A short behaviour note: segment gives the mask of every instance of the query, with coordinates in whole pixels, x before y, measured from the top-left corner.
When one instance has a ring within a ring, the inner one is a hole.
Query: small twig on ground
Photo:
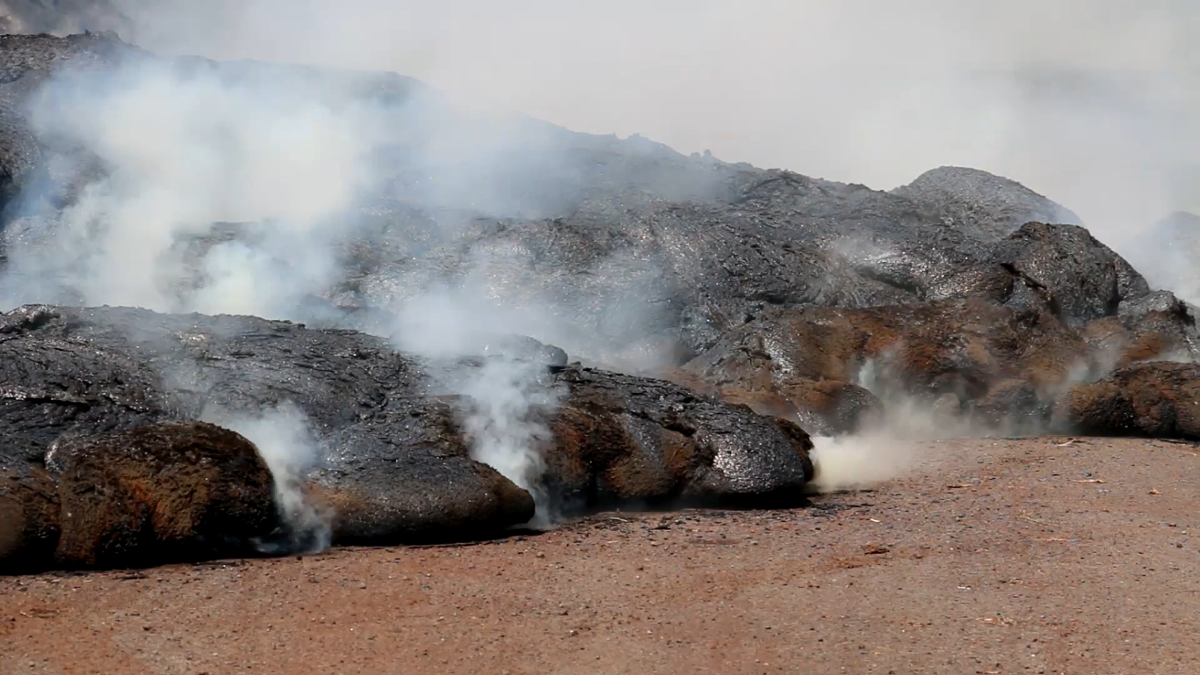
[[[1080,483],[1103,484],[1107,481],[1103,479],[1080,479],[1073,482]]]

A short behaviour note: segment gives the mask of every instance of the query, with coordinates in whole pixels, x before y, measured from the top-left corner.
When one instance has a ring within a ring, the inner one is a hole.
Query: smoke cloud
[[[463,412],[463,429],[471,443],[471,457],[490,466],[533,496],[537,509],[533,526],[549,526],[556,520],[540,477],[545,467],[537,450],[552,439],[546,422],[567,392],[551,382],[543,346],[522,339],[517,333],[536,333],[538,326],[547,327],[551,321],[526,312],[509,310],[489,299],[486,287],[477,281],[469,281],[457,289],[435,287],[400,304],[391,334],[399,349],[431,359],[438,386],[466,398]]]
[[[271,472],[275,482],[276,502],[287,530],[279,540],[266,542],[261,546],[267,551],[304,552],[318,552],[328,547],[331,541],[330,516],[319,511],[305,496],[304,485],[308,472],[317,467],[322,460],[317,441],[311,432],[306,418],[300,410],[290,403],[256,416],[247,416],[228,411],[210,410],[204,413],[205,420],[237,432],[254,443]]]
[[[284,70],[277,79],[226,82],[213,73],[184,73],[166,64],[138,60],[106,76],[64,76],[50,84],[33,103],[31,117],[42,136],[62,146],[83,148],[109,172],[103,180],[89,183],[60,219],[58,231],[29,247],[12,251],[7,291],[18,299],[29,276],[60,283],[63,296],[79,295],[83,303],[139,306],[159,310],[249,313],[279,318],[296,296],[330,281],[328,256],[314,255],[327,247],[327,220],[347,208],[368,179],[366,155],[371,139],[369,112],[350,103],[342,110],[323,105],[312,88]],[[207,280],[192,296],[182,295],[188,270],[177,247],[182,238],[208,235],[213,222],[265,222],[257,251],[235,243],[216,245],[200,263]],[[281,276],[276,269],[285,260],[290,273]]]
[[[899,3],[882,0],[757,0],[751,3],[617,0],[597,7],[524,0],[499,5],[475,0],[441,3],[317,0],[300,4],[282,0],[215,0],[211,2],[112,0],[109,14],[89,20],[108,28],[121,15],[131,24],[121,34],[152,50],[390,70],[416,76],[489,108],[517,109],[578,130],[626,135],[638,132],[686,152],[711,149],[718,157],[889,189],[938,164],[973,166],[1011,177],[1075,209],[1100,238],[1117,247],[1134,241],[1141,228],[1176,210],[1200,210],[1196,166],[1200,145],[1200,97],[1195,76],[1199,68],[1200,8],[1185,0],[1063,0],[1054,3],[921,0]]]
[[[348,249],[375,235],[359,209],[368,197],[411,201],[432,210],[483,211],[494,214],[536,213],[556,197],[532,190],[564,151],[544,126],[501,115],[491,120],[453,111],[416,83],[386,79],[366,82],[351,74],[252,63],[221,66],[192,59],[165,61],[134,54],[111,73],[60,73],[31,100],[30,116],[40,136],[59,153],[63,173],[79,173],[80,192],[59,215],[10,240],[8,265],[0,279],[0,299],[10,306],[31,302],[140,306],[160,311],[241,314],[305,321],[312,317],[311,300],[325,295],[346,272],[341,266]],[[546,382],[547,363],[507,348],[478,363],[496,333],[564,334],[565,322],[553,316],[553,301],[535,292],[521,308],[505,307],[489,284],[492,265],[523,265],[522,253],[501,248],[469,259],[451,286],[400,274],[390,307],[386,293],[379,296],[383,316],[368,326],[408,352],[434,361],[447,393],[464,394],[463,423],[475,458],[489,464],[545,502],[537,484],[540,464],[535,448],[549,436],[541,420],[561,396]],[[281,508],[307,547],[328,543],[299,489],[316,447],[301,413],[291,406],[260,418],[222,410],[219,420],[255,441],[276,475]],[[396,226],[405,231],[386,263],[394,264],[453,238],[463,221],[452,217],[439,222],[423,237],[412,236],[423,224],[398,213]],[[38,216],[52,198],[33,187],[24,196],[24,211]],[[364,327],[334,313],[323,318],[346,327]]]

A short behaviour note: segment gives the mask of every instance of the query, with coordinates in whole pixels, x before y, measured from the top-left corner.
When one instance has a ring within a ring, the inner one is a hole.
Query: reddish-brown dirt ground
[[[312,557],[173,566],[151,570],[0,578],[0,673],[200,674],[261,673],[499,674],[616,673],[1200,673],[1200,452],[1192,445],[1151,441],[1040,438],[1021,441],[983,440],[927,443],[924,470],[866,491],[818,497],[810,508],[768,512],[687,511],[667,514],[604,514],[543,534],[466,546],[340,550]]]

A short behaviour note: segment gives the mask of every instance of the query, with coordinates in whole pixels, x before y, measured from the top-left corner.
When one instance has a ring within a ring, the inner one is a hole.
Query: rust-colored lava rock
[[[1058,401],[1055,412],[1058,424],[1066,431],[1101,436],[1136,436],[1200,440],[1200,364],[1159,361],[1134,364],[1119,369],[1100,381],[1073,387]]]
[[[775,310],[739,329],[729,332],[715,347],[684,366],[684,371],[720,390],[776,393],[798,409],[822,418],[835,429],[847,427],[844,418],[857,419],[876,406],[869,398],[847,387],[846,382],[862,382],[876,391],[930,399],[951,393],[968,402],[983,398],[993,385],[1013,377],[1030,383],[1037,390],[1051,391],[1065,380],[1074,367],[1087,367],[1088,352],[1083,341],[1048,312],[1023,314],[980,298],[866,309],[792,308]]]
[[[279,526],[271,473],[253,444],[238,434],[204,422],[174,421],[144,425],[131,430],[66,440],[50,453],[47,464],[60,469],[61,534],[56,553],[57,563],[67,567],[145,566],[173,561],[192,561],[253,551],[253,540],[270,535]]]

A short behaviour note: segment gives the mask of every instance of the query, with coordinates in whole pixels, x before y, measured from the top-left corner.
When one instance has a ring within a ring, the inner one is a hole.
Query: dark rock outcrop
[[[821,407],[809,403],[816,382],[858,383],[886,398],[899,395],[930,401],[948,393],[966,402],[982,399],[993,385],[1012,378],[1024,380],[1049,397],[1074,369],[1089,367],[1086,345],[1050,313],[1022,314],[979,298],[914,305],[860,309],[776,309],[721,338],[717,346],[686,365],[683,370],[716,388],[780,394],[798,408],[820,415]]]
[[[1047,304],[1069,323],[1094,319],[1142,291],[1143,284],[1098,243],[1069,229],[1018,229],[1027,219],[1076,220],[1072,213],[1012,181],[976,170],[942,167],[891,193],[677,153],[645,139],[588,136],[531,120],[483,123],[456,112],[432,91],[412,80],[389,74],[339,73],[261,63],[221,63],[194,58],[156,59],[109,36],[17,36],[0,47],[15,78],[80,65],[88,77],[131,59],[189,78],[206,77],[234,87],[281,82],[320,101],[370,103],[397,126],[430,131],[381,142],[370,154],[378,189],[366,194],[337,219],[354,224],[325,244],[346,272],[325,288],[311,288],[286,314],[297,320],[389,334],[397,318],[385,310],[439,289],[459,288],[502,309],[514,325],[488,329],[533,331],[589,364],[636,370],[678,365],[714,345],[721,335],[775,307],[862,308],[980,296],[1026,311]],[[244,241],[253,248],[262,222],[229,227],[222,223],[183,248],[200,258],[217,242]],[[19,234],[53,230],[56,207],[25,217]],[[55,301],[73,303],[81,293],[53,279]],[[463,148],[462,156],[442,157],[436,149],[442,136]],[[47,189],[69,204],[71,188]],[[1060,270],[1041,262],[1052,259],[1074,261]],[[1112,275],[1119,276],[1116,292],[1107,286]],[[189,289],[173,288],[185,304]]]
[[[925,217],[951,228],[964,230],[982,239],[1000,239],[1008,236],[1028,222],[1046,222],[1078,225],[1082,223],[1077,215],[1064,207],[1012,180],[975,169],[946,166],[925,172],[911,183],[890,191],[914,202]]]

